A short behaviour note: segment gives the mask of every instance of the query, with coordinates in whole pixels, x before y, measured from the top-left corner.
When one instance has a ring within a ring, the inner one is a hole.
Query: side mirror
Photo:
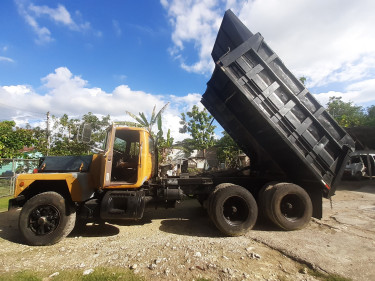
[[[84,143],[89,143],[91,141],[91,137],[92,131],[91,124],[87,123],[83,124],[83,127],[81,137],[81,141]]]

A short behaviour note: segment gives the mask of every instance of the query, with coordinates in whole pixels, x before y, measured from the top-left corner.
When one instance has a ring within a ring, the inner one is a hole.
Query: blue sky
[[[330,96],[342,96],[344,100],[366,107],[375,103],[375,16],[375,1],[321,0],[250,0],[193,0],[187,1],[171,0],[105,1],[101,0],[73,1],[3,0],[0,4],[0,120],[16,120],[19,125],[27,123],[44,125],[45,113],[49,111],[56,116],[66,113],[78,117],[90,111],[99,115],[111,114],[113,120],[129,119],[125,111],[150,113],[155,104],[159,109],[167,102],[171,102],[165,114],[164,126],[170,128],[176,137],[178,132],[179,113],[188,110],[195,104],[199,104],[200,97],[204,92],[213,68],[213,63],[210,54],[224,11],[230,7],[253,32],[260,32],[268,43],[279,55],[295,76],[307,76],[307,86],[324,105]]]

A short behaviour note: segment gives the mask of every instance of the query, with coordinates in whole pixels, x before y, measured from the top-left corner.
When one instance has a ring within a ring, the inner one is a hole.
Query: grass
[[[307,273],[311,276],[312,276],[319,280],[324,281],[352,281],[352,279],[340,276],[341,275],[333,274],[329,274],[318,271],[317,270],[307,269]],[[303,268],[298,271],[302,273],[305,269],[304,270]]]
[[[8,210],[8,202],[10,198],[11,200],[12,196],[7,196],[5,197],[1,197],[0,200],[0,212],[3,212]]]
[[[122,268],[109,268],[99,267],[94,270],[91,274],[83,275],[83,270],[66,270],[60,271],[58,275],[51,276],[52,273],[46,273],[29,271],[25,271],[14,273],[6,273],[0,275],[0,281],[40,281],[44,280],[57,281],[63,281],[67,280],[78,281],[100,281],[104,280],[109,281],[145,281],[144,278],[133,273],[131,270]]]

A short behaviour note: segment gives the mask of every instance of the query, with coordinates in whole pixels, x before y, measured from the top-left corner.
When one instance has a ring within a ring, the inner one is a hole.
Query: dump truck
[[[354,142],[296,77],[290,72],[278,56],[268,45],[259,33],[253,34],[229,9],[225,14],[212,51],[215,68],[201,102],[239,146],[252,159],[247,172],[223,173],[219,172],[194,176],[160,176],[158,172],[157,149],[154,139],[145,129],[112,125],[107,131],[102,153],[85,156],[44,157],[35,173],[17,175],[14,198],[9,201],[9,209],[22,207],[19,217],[19,229],[28,245],[48,245],[56,243],[69,234],[76,223],[97,219],[101,221],[142,219],[146,207],[174,207],[177,202],[187,197],[198,199],[207,210],[209,217],[221,233],[230,236],[239,236],[250,230],[257,221],[258,215],[262,215],[284,230],[294,230],[304,228],[312,217],[322,218],[322,198],[330,198],[335,192],[335,188],[342,175],[348,155],[354,148]]]

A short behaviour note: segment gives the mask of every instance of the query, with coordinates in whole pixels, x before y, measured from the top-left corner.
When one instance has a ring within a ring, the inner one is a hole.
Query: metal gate
[[[13,195],[14,191],[15,178],[17,174],[24,173],[32,173],[34,169],[38,167],[39,159],[10,159],[0,158],[0,197],[8,196]]]

